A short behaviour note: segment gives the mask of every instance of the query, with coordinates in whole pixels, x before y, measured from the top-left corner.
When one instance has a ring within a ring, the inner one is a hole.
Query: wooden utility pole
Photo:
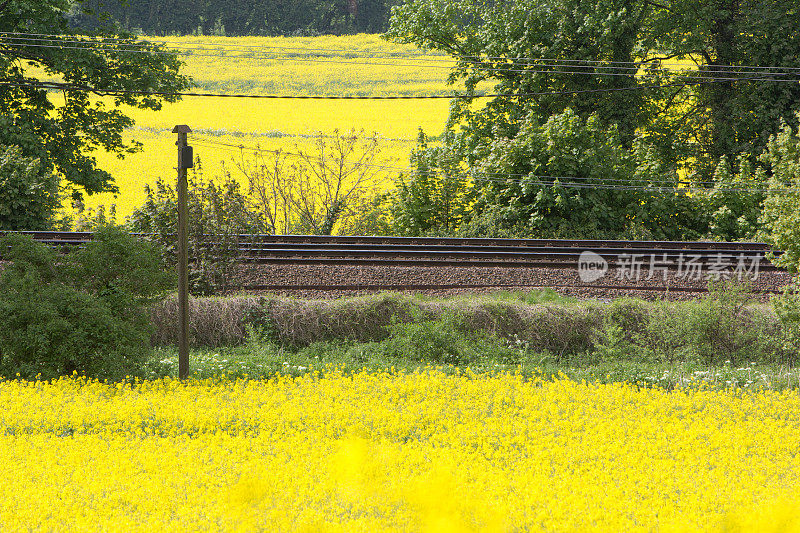
[[[178,156],[177,172],[178,210],[178,297],[179,319],[179,343],[178,376],[181,380],[187,379],[189,372],[189,346],[188,337],[189,329],[188,306],[188,198],[187,169],[193,167],[193,151],[187,142],[187,134],[192,131],[187,125],[176,125],[172,132],[178,134],[177,146]]]

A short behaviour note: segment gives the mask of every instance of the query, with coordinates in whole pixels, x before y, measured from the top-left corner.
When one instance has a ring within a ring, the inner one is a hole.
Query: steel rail
[[[284,235],[241,235],[232,236],[203,235],[199,243],[213,250],[216,245],[225,253],[233,246],[241,261],[264,264],[437,266],[524,267],[576,268],[581,252],[592,251],[612,266],[630,265],[635,260],[643,267],[653,265],[674,269],[681,259],[704,265],[715,263],[733,267],[737,261],[759,261],[761,270],[777,269],[768,259],[768,254],[781,255],[766,243],[679,241],[644,241],[466,238]],[[91,242],[92,232],[51,232],[24,232],[36,240],[65,250]],[[155,237],[150,234],[137,234],[144,237]]]
[[[530,239],[484,238],[422,237],[368,236],[275,235],[255,234],[240,234],[226,237],[244,243],[266,243],[275,244],[280,243],[335,244],[427,245],[541,247],[565,247],[580,248],[607,247],[631,248],[682,249],[689,247],[697,247],[711,250],[720,248],[742,250],[772,250],[768,243],[747,242],[687,241],[603,240],[569,239]],[[91,240],[93,234],[89,232],[24,231],[22,233],[30,235],[37,241],[67,241],[71,243],[85,243]],[[216,235],[203,235],[210,240],[220,237]],[[138,233],[142,236],[152,236],[154,234]]]
[[[281,245],[281,244],[257,247],[244,247],[239,244],[239,251],[254,256],[284,256],[292,254],[305,255],[351,255],[355,256],[380,255],[412,256],[438,254],[444,256],[448,255],[465,257],[471,255],[478,257],[491,255],[495,257],[528,258],[539,256],[576,258],[586,251],[590,251],[604,257],[625,256],[640,258],[647,257],[671,259],[681,257],[707,257],[718,258],[765,257],[765,251],[759,250],[729,249],[716,249],[710,250],[697,248],[675,249],[643,248],[607,248],[583,249],[568,247],[514,247],[442,246],[400,245],[380,247],[368,245]]]
[[[344,291],[382,291],[386,290],[401,291],[420,291],[443,290],[472,289],[493,289],[514,288],[537,289],[593,289],[606,291],[610,290],[654,292],[706,293],[710,290],[706,287],[678,286],[619,285],[581,284],[512,284],[508,283],[492,284],[469,283],[467,284],[298,284],[289,286],[278,284],[254,284],[244,285],[241,289],[256,291],[319,291],[323,292]],[[748,292],[755,294],[782,294],[783,290],[771,289],[753,289]]]

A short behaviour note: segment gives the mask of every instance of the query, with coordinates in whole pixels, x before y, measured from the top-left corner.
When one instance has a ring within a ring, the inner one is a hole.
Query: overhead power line
[[[571,95],[613,92],[691,86],[729,81],[744,81],[797,82],[798,80],[773,79],[769,78],[738,78],[733,80],[713,79],[701,81],[693,81],[596,89],[507,93],[463,94],[441,95],[372,95],[368,96],[350,95],[268,95],[262,94],[161,91],[146,91],[119,89],[105,89],[60,82],[36,82],[29,80],[22,82],[14,80],[0,80],[0,86],[66,91],[79,91],[111,96],[126,94],[144,96],[173,96],[260,99],[326,100],[408,100],[431,99],[465,99],[469,100],[487,98],[526,98],[540,96]]]
[[[603,76],[608,77],[631,77],[638,74],[643,63],[639,63],[634,66],[621,66],[596,62],[576,63],[571,60],[550,60],[542,59],[527,63],[512,62],[508,63],[501,59],[493,65],[487,65],[477,60],[466,61],[480,71],[499,74],[532,73]],[[411,63],[397,63],[375,62],[376,58],[385,60],[390,58],[376,56],[361,56],[358,61],[347,60],[352,58],[341,56],[293,55],[289,56],[269,55],[264,53],[226,54],[204,48],[193,49],[192,56],[252,59],[262,59],[267,58],[273,60],[341,64],[360,66],[386,66],[416,68],[428,68],[452,70],[457,64],[442,64],[423,58],[403,58],[404,61],[415,61]],[[0,38],[0,44],[19,49],[34,48],[80,50],[97,50],[106,52],[150,54],[169,54],[180,53],[182,49],[156,49],[136,48],[134,42],[110,43],[103,41],[69,40],[54,40],[19,38]],[[768,70],[743,70],[743,67],[731,67],[739,70],[719,69],[714,65],[699,70],[685,69],[679,70],[645,67],[644,73],[666,73],[686,79],[734,81],[742,78],[730,75],[786,76],[800,75],[800,68],[784,67],[774,67]],[[44,41],[52,44],[31,43],[27,41]],[[616,72],[620,70],[628,70],[632,72]],[[74,43],[68,47],[63,43]],[[789,81],[800,81],[800,78],[793,79]],[[759,80],[772,78],[751,78]],[[777,70],[789,70],[784,73]],[[74,46],[78,42],[82,46]]]
[[[465,170],[465,176],[447,176],[472,181],[492,183],[527,185],[555,188],[631,191],[654,193],[685,193],[693,191],[725,193],[764,194],[784,194],[800,192],[800,188],[728,187],[718,187],[716,183],[707,182],[699,183],[685,183],[678,186],[664,181],[604,179],[599,183],[588,181],[596,179],[587,177],[538,175],[533,173],[525,174],[488,173],[479,171]],[[290,151],[265,149],[258,147],[239,145],[208,139],[195,139],[192,143],[202,146],[238,151],[244,150],[249,152],[287,156],[324,162],[328,159]],[[355,163],[355,166],[399,172],[414,172],[415,168],[365,163]]]
[[[536,64],[540,62],[555,63],[573,66],[592,65],[596,68],[666,70],[672,69],[653,69],[648,66],[655,62],[661,65],[675,65],[686,68],[680,62],[673,60],[644,59],[636,61],[615,61],[534,57],[482,56],[460,55],[452,56],[436,52],[389,52],[377,55],[373,52],[360,50],[335,48],[312,48],[269,45],[240,45],[225,43],[204,42],[201,47],[190,45],[194,43],[177,43],[173,41],[153,39],[134,41],[127,39],[98,36],[96,41],[90,37],[82,40],[74,40],[75,35],[65,35],[15,32],[0,32],[0,36],[10,36],[10,38],[24,39],[42,37],[46,39],[28,39],[34,40],[62,42],[107,43],[118,43],[133,45],[138,43],[149,44],[156,44],[175,47],[174,51],[189,50],[251,51],[266,50],[294,50],[307,53],[316,52],[323,54],[341,54],[369,58],[388,58],[415,59],[427,61],[448,61],[459,60],[469,62],[504,62],[514,65],[523,65]],[[704,66],[706,72],[723,72],[727,69],[777,70],[800,71],[800,67],[751,65],[731,65],[713,64]]]

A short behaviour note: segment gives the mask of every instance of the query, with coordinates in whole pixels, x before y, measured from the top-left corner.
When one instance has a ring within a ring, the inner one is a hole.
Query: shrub
[[[795,279],[793,283],[786,287],[782,295],[775,296],[772,300],[773,306],[782,326],[782,337],[783,349],[795,359],[800,353],[800,280]]]
[[[783,123],[778,133],[770,138],[766,149],[759,159],[767,168],[771,176],[768,186],[770,192],[764,201],[762,214],[759,221],[763,226],[763,234],[759,236],[764,238],[783,254],[773,259],[774,263],[796,274],[800,268],[800,212],[797,208],[800,197],[800,132],[796,133],[788,124]],[[800,121],[800,112],[796,116]]]
[[[159,251],[151,245],[137,240],[118,229],[109,227],[98,230],[93,241],[80,250],[63,257],[26,236],[10,234],[0,242],[6,260],[10,262],[0,276],[0,368],[2,375],[49,379],[75,372],[97,378],[116,379],[135,374],[150,354],[150,325],[146,307],[161,296],[170,287],[170,276],[162,270]]]
[[[647,328],[648,319],[652,306],[644,301],[631,298],[620,298],[609,304],[604,314],[602,329],[597,330],[595,341],[595,354],[602,359],[620,359],[633,358],[636,352],[640,351],[638,344],[642,339]]]
[[[644,332],[640,336],[640,343],[644,360],[672,362],[677,361],[692,361],[697,358],[689,340],[692,334],[686,331],[690,324],[686,317],[687,309],[691,309],[692,302],[677,304],[673,302],[663,301],[653,303],[649,314]]]
[[[687,343],[703,362],[714,364],[729,362],[734,365],[750,361],[769,359],[779,347],[775,342],[777,336],[766,331],[766,324],[761,315],[751,311],[746,305],[753,299],[745,285],[729,282],[709,283],[709,295],[692,306],[685,315]]]
[[[266,232],[264,222],[250,207],[249,200],[237,182],[228,176],[220,183],[203,180],[199,159],[196,163],[197,170],[188,182],[188,226],[189,288],[192,295],[208,295],[227,292],[232,289],[239,256],[238,234]],[[133,212],[127,223],[127,227],[131,232],[154,234],[154,239],[161,244],[165,252],[165,258],[170,264],[177,265],[177,194],[173,186],[159,178],[154,188],[145,186],[146,202]]]

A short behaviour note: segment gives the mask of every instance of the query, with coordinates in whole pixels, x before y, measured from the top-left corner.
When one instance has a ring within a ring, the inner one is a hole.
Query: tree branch
[[[685,52],[676,52],[676,53],[661,57],[653,57],[646,59],[642,60],[642,63],[645,63],[659,61],[665,61],[683,55],[685,55]]]
[[[665,104],[663,108],[664,112],[665,111],[670,107],[677,96],[687,85],[685,84],[681,86],[672,94],[672,95]]]
[[[674,12],[674,10],[668,6],[649,0],[644,0],[644,4],[645,3],[652,6],[667,10],[667,11]]]

